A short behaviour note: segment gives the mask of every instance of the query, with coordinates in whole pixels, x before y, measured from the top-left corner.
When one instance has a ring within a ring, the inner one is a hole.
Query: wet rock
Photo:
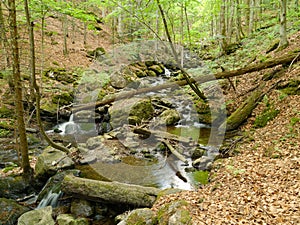
[[[148,120],[152,118],[153,118],[154,113],[154,109],[152,105],[150,100],[146,99],[142,99],[134,104],[131,108],[129,114],[129,116],[134,116],[138,118],[142,121],[144,120]]]
[[[117,73],[113,73],[110,77],[110,82],[111,86],[117,89],[122,89],[126,87],[128,83],[128,82],[123,75],[124,74]]]
[[[89,201],[82,199],[74,199],[71,204],[71,213],[77,217],[89,217],[93,215],[94,211],[94,209],[92,205]]]
[[[71,158],[68,157],[67,154],[61,151],[49,146],[43,152],[38,158],[37,161],[35,168],[35,174],[37,178],[43,178],[54,175],[58,170],[65,169],[70,169],[74,167],[74,163]]]
[[[15,201],[11,199],[1,198],[0,199],[0,224],[5,225],[11,225],[16,224],[17,220],[21,215],[30,210],[29,208],[20,205]]]
[[[88,219],[86,218],[79,218],[75,219],[72,215],[68,214],[60,214],[59,216],[58,214],[57,221],[58,225],[88,225],[90,224]]]
[[[155,215],[153,211],[151,209],[147,208],[140,208],[142,209],[137,209],[130,212],[123,220],[118,223],[118,225],[126,225],[141,224],[148,225],[155,224]]]
[[[52,207],[50,206],[47,207],[30,211],[25,213],[19,217],[18,221],[18,225],[54,225],[55,223],[55,222],[52,217]]]
[[[15,199],[22,197],[23,197],[27,194],[29,194],[28,185],[23,181],[22,177],[2,177],[0,180],[0,197],[6,198]]]
[[[168,126],[175,125],[180,119],[180,115],[177,110],[173,109],[168,109],[164,111],[160,114],[159,119],[158,125],[164,125]]]
[[[86,147],[89,149],[94,149],[101,146],[103,141],[103,137],[99,136],[94,137],[90,138],[89,138],[86,143]]]

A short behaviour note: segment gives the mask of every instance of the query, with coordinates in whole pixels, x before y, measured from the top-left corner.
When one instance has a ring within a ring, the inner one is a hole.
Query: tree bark
[[[19,145],[18,147],[21,154],[22,160],[23,176],[26,181],[30,180],[32,176],[32,169],[30,166],[28,151],[28,145],[27,140],[26,129],[24,119],[23,97],[22,90],[21,76],[20,67],[20,61],[19,50],[18,39],[19,37],[17,27],[16,13],[16,9],[15,0],[8,0],[9,7],[10,29],[11,39],[11,43],[13,58],[13,71],[15,94],[15,108],[17,120],[17,129],[19,137]]]
[[[9,52],[8,47],[9,45],[6,34],[7,29],[5,27],[5,23],[3,13],[2,5],[2,1],[0,1],[0,37],[1,45],[3,53],[3,57],[5,57],[5,61],[6,63],[5,67],[7,68],[11,66],[10,64],[10,60],[9,55],[11,55],[7,52]]]
[[[286,29],[287,23],[286,19],[287,7],[287,0],[281,0],[280,15],[280,40],[279,44],[278,49],[281,50],[287,47],[288,45],[287,34]]]
[[[248,97],[246,101],[244,101],[240,107],[233,113],[227,118],[226,122],[224,122],[220,127],[224,129],[226,126],[226,130],[231,131],[229,130],[233,130],[237,128],[249,117],[253,110],[264,95],[263,88],[265,87],[265,83],[263,83]]]
[[[246,67],[240,69],[229,71],[220,72],[213,75],[202,75],[196,78],[191,78],[191,82],[203,83],[217,79],[224,79],[241,75],[273,67],[279,65],[284,64],[288,64],[292,62],[298,61],[300,60],[299,53],[300,50],[297,50],[289,54],[273,59],[268,60],[264,62],[256,64],[252,64]],[[149,92],[156,91],[168,88],[175,88],[179,86],[184,86],[188,84],[186,80],[181,80],[183,81],[172,82],[153,87],[148,88],[144,88],[129,92],[117,94],[103,101],[95,102],[97,103],[88,104],[83,106],[79,106],[73,109],[74,113],[79,111],[93,108],[102,106],[107,104],[111,104],[112,102],[132,97],[136,95]]]
[[[62,146],[58,145],[51,140],[46,133],[43,126],[40,114],[40,90],[38,85],[36,81],[36,75],[35,54],[35,48],[34,35],[33,28],[34,24],[32,23],[31,22],[28,4],[27,0],[24,1],[25,6],[25,10],[28,29],[30,48],[30,56],[31,82],[31,86],[33,90],[33,93],[36,104],[36,115],[37,121],[40,131],[42,135],[50,146],[57,149],[67,153],[69,153],[68,149]]]
[[[110,203],[115,204],[123,204],[142,207],[151,207],[154,203],[158,194],[161,190],[157,188],[138,186],[140,185],[134,185],[116,182],[110,182],[94,180],[76,177],[72,175],[66,175],[62,183],[62,191],[67,194],[71,195],[74,197],[88,199],[93,201]]]

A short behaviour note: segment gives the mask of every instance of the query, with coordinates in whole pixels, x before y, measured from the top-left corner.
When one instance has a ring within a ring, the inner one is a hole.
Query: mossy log
[[[11,125],[1,123],[0,125],[0,129],[8,130],[10,131],[14,131],[15,129],[15,127]],[[33,128],[26,128],[26,132],[31,133],[38,133],[38,130],[37,130]]]
[[[264,94],[263,88],[265,87],[265,83],[264,83],[260,85],[259,85],[257,89],[251,93],[251,94],[241,105],[235,112],[233,112],[221,126],[222,130],[226,125],[226,130],[231,131],[229,130],[233,130],[237,128],[249,117],[252,112],[252,110],[256,107],[257,103],[261,100],[265,93]]]
[[[160,190],[159,188],[145,187],[141,186],[116,182],[110,182],[94,180],[76,177],[72,175],[66,175],[62,183],[62,190],[64,193],[72,195],[74,197],[87,199],[93,201],[109,203],[114,204],[123,204],[142,207],[152,207],[155,201]]]
[[[219,72],[220,73],[206,75],[202,75],[194,79],[192,78],[189,80],[193,83],[203,83],[217,79],[225,79],[261,70],[274,67],[274,66],[287,64],[298,61],[300,60],[300,53],[299,55],[300,49],[290,53],[286,55],[280,56],[282,57],[273,58],[261,63],[254,63],[242,68],[235,70]],[[104,105],[113,103],[115,101],[121,100],[132,97],[139,94],[157,91],[169,88],[176,88],[180,86],[184,86],[189,83],[185,80],[180,81],[167,83],[153,87],[143,88],[136,90],[124,93],[120,93],[112,96],[102,101],[90,104],[87,104],[83,106],[78,106],[73,109],[73,113],[79,111],[92,108],[99,107]]]

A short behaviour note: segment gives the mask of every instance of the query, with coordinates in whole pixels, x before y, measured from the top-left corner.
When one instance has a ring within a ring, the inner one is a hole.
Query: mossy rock
[[[178,111],[174,109],[168,109],[164,111],[159,115],[159,118],[158,125],[164,125],[168,126],[175,125],[180,119],[180,115]]]
[[[160,75],[164,73],[164,68],[163,68],[159,65],[153,65],[147,68],[150,68],[148,69],[153,71],[158,75]]]
[[[142,99],[134,104],[131,108],[129,114],[129,116],[134,116],[138,118],[139,118],[140,121],[152,119],[154,114],[154,109],[152,105],[150,100],[148,99]]]
[[[19,205],[17,202],[11,199],[0,198],[0,224],[5,225],[17,224],[17,221],[20,216],[26,212],[28,212],[30,209],[27,207]]]
[[[156,224],[156,220],[154,212],[151,209],[147,208],[142,208],[144,209],[138,209],[134,210],[130,213],[126,219],[126,224],[129,225],[152,225]]]
[[[160,208],[157,214],[157,218],[158,224],[163,225],[175,224],[178,225],[185,225],[192,224],[192,218],[187,208],[188,204],[186,201],[182,200],[178,200],[164,205],[164,206]]]
[[[59,104],[60,106],[64,105],[68,105],[72,103],[74,99],[74,97],[73,92],[69,93],[70,92],[65,92],[63,93],[57,94],[52,97],[52,102],[55,104]]]

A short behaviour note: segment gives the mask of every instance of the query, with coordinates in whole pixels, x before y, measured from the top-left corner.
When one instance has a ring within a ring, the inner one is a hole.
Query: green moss
[[[7,106],[4,105],[0,107],[0,118],[9,118],[13,117],[14,113],[14,110],[9,109]]]
[[[200,170],[201,171],[196,171],[192,173],[192,175],[195,181],[199,183],[204,185],[208,183],[209,173],[208,171],[204,171]]]
[[[272,108],[267,108],[261,115],[257,116],[257,117],[254,122],[254,127],[257,128],[263,127],[267,125],[268,122],[272,120],[278,115],[280,111],[275,109],[271,107]]]

